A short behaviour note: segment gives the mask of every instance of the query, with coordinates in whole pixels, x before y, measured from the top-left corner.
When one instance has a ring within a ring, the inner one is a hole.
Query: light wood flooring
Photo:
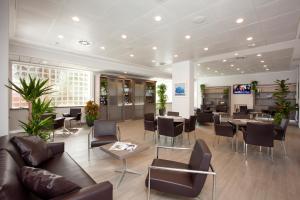
[[[286,144],[288,157],[284,157],[281,144],[275,141],[274,156],[274,161],[272,162],[265,148],[260,153],[258,147],[250,147],[248,153],[248,161],[244,159],[241,134],[239,134],[239,148],[238,153],[231,149],[231,141],[226,138],[220,139],[220,143],[213,147],[214,137],[213,125],[205,125],[197,128],[197,138],[203,139],[209,146],[213,156],[212,163],[217,173],[217,200],[296,200],[300,199],[300,129],[293,126],[289,126],[287,132]],[[146,188],[144,183],[147,172],[147,166],[150,165],[155,155],[155,146],[152,133],[148,133],[144,141],[143,120],[133,120],[119,123],[123,140],[128,139],[151,144],[151,148],[129,159],[128,160],[128,167],[137,171],[142,172],[142,175],[127,174],[118,189],[116,187],[120,174],[113,171],[121,166],[121,161],[114,159],[100,150],[95,148],[91,152],[91,160],[88,161],[87,150],[88,146],[87,141],[88,127],[83,127],[75,134],[64,136],[60,135],[56,136],[56,141],[64,141],[66,150],[83,168],[96,182],[100,182],[108,180],[114,185],[114,199],[127,200],[141,200],[146,199]],[[163,150],[160,157],[177,161],[188,162],[191,151],[181,151]],[[212,177],[208,177],[204,187],[199,197],[204,200],[211,199],[212,187]],[[164,199],[189,199],[181,197],[153,191],[151,193],[151,199],[155,200]],[[180,139],[174,146],[193,146],[188,144],[187,136],[185,132],[182,142]],[[160,144],[171,146],[171,141],[161,137]],[[191,134],[191,143],[194,143],[194,138]]]

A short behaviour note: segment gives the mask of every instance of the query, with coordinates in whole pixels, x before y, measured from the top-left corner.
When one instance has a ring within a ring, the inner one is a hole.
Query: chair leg
[[[248,147],[247,143],[246,145],[245,143],[245,160],[247,160],[247,155],[248,151],[247,153]]]
[[[218,138],[218,145],[220,140],[220,135]]]
[[[172,136],[172,146],[174,146],[175,140],[174,136],[173,138]]]
[[[213,144],[214,148],[216,145],[217,136],[216,134],[214,140]]]
[[[284,155],[287,156],[287,150],[286,152],[285,142],[283,141],[281,141],[282,146],[284,151]]]
[[[55,132],[55,130],[53,130],[53,133],[52,142],[54,142]]]
[[[259,151],[262,152],[262,146],[259,146]]]
[[[90,147],[88,145],[88,161],[90,161]]]
[[[144,130],[144,141],[146,137],[146,130]]]
[[[234,137],[232,137],[231,141],[232,139],[231,143],[232,151],[234,147]]]
[[[187,131],[188,137],[189,145],[190,143],[190,138],[189,131],[188,133]]]
[[[273,156],[273,149],[274,148],[270,147],[271,151],[271,160],[274,161]]]
[[[197,139],[196,136],[196,130],[194,130],[194,133],[195,143]]]

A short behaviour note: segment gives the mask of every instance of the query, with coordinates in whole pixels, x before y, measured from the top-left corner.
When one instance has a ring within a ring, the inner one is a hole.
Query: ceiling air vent
[[[241,60],[247,58],[244,56],[240,56],[236,57],[237,60]]]

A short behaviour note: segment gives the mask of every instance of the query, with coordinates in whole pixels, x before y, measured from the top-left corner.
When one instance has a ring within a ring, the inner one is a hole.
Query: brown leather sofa
[[[64,143],[49,143],[48,146],[52,151],[55,156],[37,167],[47,170],[51,172],[65,177],[69,180],[75,183],[81,187],[81,189],[55,198],[55,200],[65,199],[66,200],[113,200],[113,188],[111,183],[107,182],[103,182],[98,184],[75,162],[68,153],[64,152]],[[0,139],[0,200],[31,200],[41,199],[26,189],[20,179],[19,174],[21,169],[25,164],[16,147],[10,141],[10,136],[2,136]]]

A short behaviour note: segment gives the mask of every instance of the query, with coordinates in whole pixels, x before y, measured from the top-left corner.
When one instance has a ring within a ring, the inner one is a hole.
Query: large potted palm
[[[53,120],[50,116],[44,119],[43,120],[42,115],[49,112],[53,112],[53,107],[51,107],[51,100],[42,99],[43,96],[53,93],[52,86],[47,85],[48,79],[44,80],[36,78],[29,77],[28,79],[22,78],[19,79],[21,85],[18,85],[9,80],[9,85],[5,85],[10,89],[17,92],[28,104],[28,122],[20,121],[22,127],[28,135],[35,135],[40,137],[45,141],[49,139],[49,127],[53,124]]]
[[[165,84],[161,83],[163,84],[161,84],[157,86],[158,90],[157,89],[158,99],[159,97],[158,101],[159,105],[158,104],[159,111],[159,115],[163,116],[164,114],[165,116],[166,108],[167,97],[166,92],[167,88]]]

